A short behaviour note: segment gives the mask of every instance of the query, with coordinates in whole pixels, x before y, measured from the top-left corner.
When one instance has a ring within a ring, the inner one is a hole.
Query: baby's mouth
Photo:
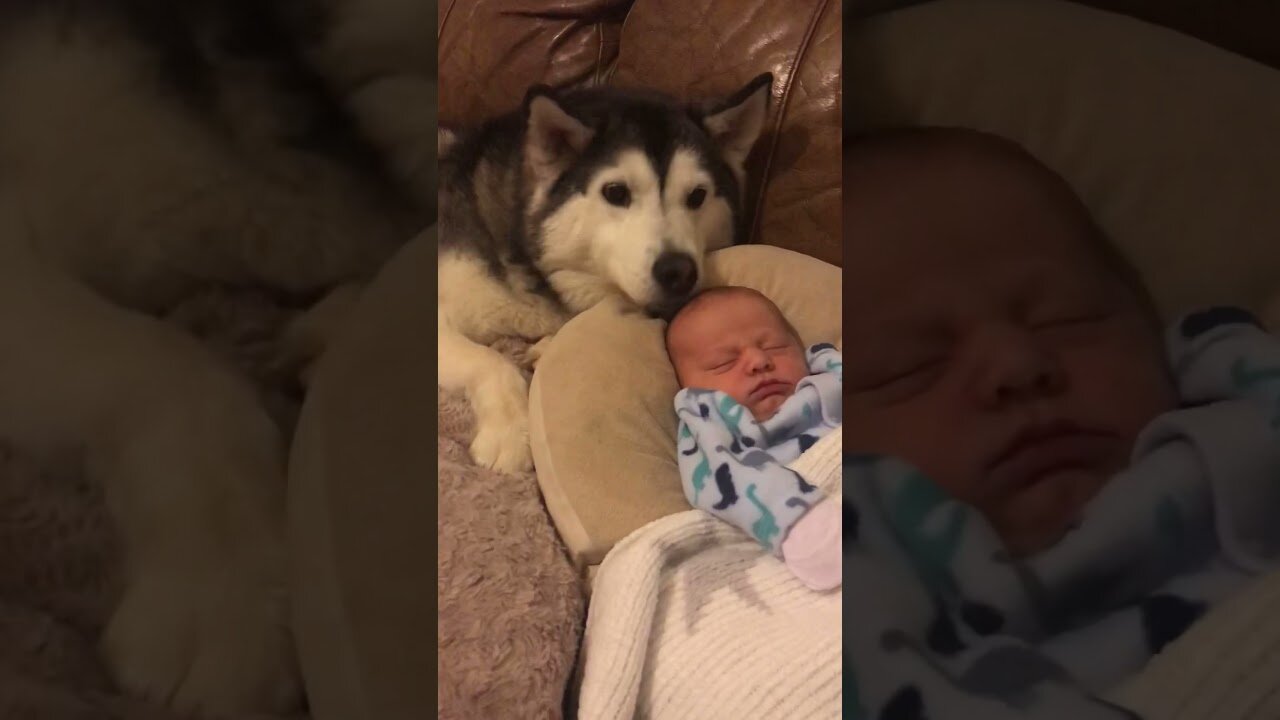
[[[759,384],[750,392],[749,397],[752,401],[759,401],[772,396],[786,394],[790,389],[789,383],[781,380],[768,380]]]
[[[993,487],[1005,492],[1019,492],[1048,479],[1073,471],[1100,471],[1112,453],[1113,439],[1105,433],[1088,431],[1074,426],[1059,425],[1035,428],[1019,433],[989,465],[989,478]]]

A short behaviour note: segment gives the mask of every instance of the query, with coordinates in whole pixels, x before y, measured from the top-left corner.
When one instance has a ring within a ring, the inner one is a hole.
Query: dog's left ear
[[[701,115],[702,125],[717,144],[732,167],[742,169],[749,153],[762,132],[767,113],[773,80],[772,73],[764,73],[754,78],[742,88]]]

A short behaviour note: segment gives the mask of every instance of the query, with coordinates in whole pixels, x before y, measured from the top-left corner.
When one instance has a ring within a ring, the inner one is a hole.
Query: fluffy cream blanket
[[[0,720],[187,720],[188,716],[170,712],[157,704],[125,696],[115,689],[97,653],[97,638],[116,602],[118,545],[101,489],[83,473],[79,457],[38,458],[26,455],[0,442]],[[291,434],[302,396],[295,366],[279,348],[285,328],[299,313],[260,293],[213,290],[192,297],[173,310],[167,320],[194,333],[214,352],[252,378],[286,437]],[[269,720],[257,715],[232,720]]]
[[[664,518],[634,532],[617,545],[604,560],[595,579],[583,649],[583,672],[578,716],[583,720],[622,720],[640,716],[657,720],[795,720],[833,720],[842,716],[841,590],[821,593],[807,589],[782,564],[740,531],[696,509]],[[842,432],[838,429],[815,444],[791,466],[830,494],[840,492]]]
[[[532,474],[513,478],[474,467],[465,453],[474,425],[464,398],[440,394],[439,425],[439,718],[453,720],[511,717],[510,710],[519,706],[522,718],[555,720],[561,717],[563,696],[576,655],[585,606],[581,585],[548,518]],[[0,441],[0,720],[194,720],[152,703],[125,696],[115,689],[97,653],[97,638],[116,601],[117,542],[101,489],[84,474],[78,457],[34,458],[15,452]],[[214,290],[186,300],[166,318],[196,335],[212,350],[252,379],[287,440],[291,435],[304,394],[298,377],[308,357],[297,354],[290,334],[304,315],[259,293]],[[513,343],[504,349],[517,355],[523,347]],[[284,720],[273,716],[231,720]]]
[[[438,717],[442,720],[489,720],[495,718],[527,718],[531,720],[557,720],[563,716],[564,696],[576,658],[585,608],[583,587],[550,520],[533,473],[506,475],[474,466],[466,450],[474,434],[474,418],[463,394],[439,392],[438,527]],[[522,354],[525,344],[503,340],[496,348],[514,357]]]

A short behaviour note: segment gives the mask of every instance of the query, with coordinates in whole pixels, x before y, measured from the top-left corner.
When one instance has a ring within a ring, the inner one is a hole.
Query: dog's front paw
[[[522,352],[520,358],[520,366],[531,372],[535,370],[539,362],[546,352],[554,336],[546,336],[531,345]]]
[[[262,587],[237,575],[235,567],[197,567],[180,570],[139,568],[138,579],[128,587],[103,636],[103,653],[117,683],[127,693],[168,705],[177,711],[212,718],[232,717],[254,712],[285,713],[299,709],[303,693],[287,619],[287,603],[282,589]]]
[[[513,423],[501,425],[481,423],[475,438],[470,447],[472,457],[477,465],[510,474],[526,472],[532,469],[532,460],[528,440],[527,428],[519,423]]]

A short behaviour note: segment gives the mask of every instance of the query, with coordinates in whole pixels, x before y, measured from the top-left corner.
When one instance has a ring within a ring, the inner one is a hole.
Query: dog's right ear
[[[442,127],[438,128],[437,157],[443,155],[454,146],[457,140],[457,133]]]
[[[553,176],[557,175],[579,154],[587,147],[594,135],[593,130],[564,110],[549,86],[537,85],[528,90],[524,104],[526,124],[524,150],[526,160],[535,174],[542,176]]]
[[[701,116],[701,120],[704,127],[720,148],[731,167],[742,171],[746,158],[764,129],[774,77],[771,73],[766,72],[754,78],[739,90]]]

